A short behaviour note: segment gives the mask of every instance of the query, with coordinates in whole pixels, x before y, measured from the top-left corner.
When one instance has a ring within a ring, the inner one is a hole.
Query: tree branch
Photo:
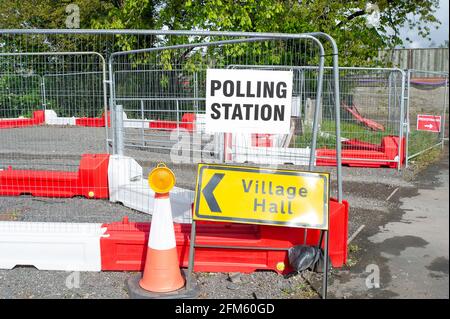
[[[355,18],[363,15],[367,13],[366,12],[365,10],[361,10],[353,13],[346,18],[346,20],[342,21],[339,22],[336,26],[336,27],[340,27],[341,25],[354,19]]]

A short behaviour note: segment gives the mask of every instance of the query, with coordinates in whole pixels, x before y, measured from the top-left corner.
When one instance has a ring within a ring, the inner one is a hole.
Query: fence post
[[[391,99],[393,89],[392,82],[393,72],[390,72],[388,78],[388,121],[392,121],[392,97]],[[394,103],[395,101],[396,96],[394,93]]]
[[[447,75],[445,85],[444,100],[442,113],[441,124],[441,128],[440,137],[442,145],[442,149],[444,148],[445,132],[446,114],[448,95],[448,73]]]
[[[144,103],[143,99],[140,100],[141,112],[141,125],[142,143],[143,148],[145,145],[145,140],[144,133],[145,135],[144,124]]]
[[[123,115],[123,106],[121,105],[116,105],[115,109],[116,129],[116,147],[117,155],[124,155],[124,136]]]
[[[42,102],[42,106],[45,111],[46,109],[46,105],[47,105],[46,101],[46,97],[45,82],[45,76],[44,74],[41,78],[41,90]]]
[[[407,70],[407,77],[406,82],[407,80],[405,92],[406,92],[404,99],[406,100],[406,115],[405,119],[406,123],[406,132],[405,151],[405,168],[408,168],[408,164],[409,150],[408,152],[409,147],[409,143],[410,123],[410,88],[411,74],[411,70]]]
[[[322,102],[322,89],[323,85],[324,67],[324,56],[323,54],[320,56],[318,78],[317,91],[315,110],[314,117],[312,132],[311,152],[310,154],[309,165],[308,167],[311,171],[315,166],[315,162],[316,158],[315,156],[317,140],[319,121],[319,115],[320,109]]]
[[[402,69],[401,71],[400,69],[402,77],[401,86],[401,92],[400,113],[400,119],[399,123],[400,127],[399,135],[398,156],[398,168],[397,166],[398,171],[400,171],[402,167],[401,166],[401,155],[403,151],[403,142],[405,122],[405,86],[406,78],[405,73]]]
[[[177,137],[179,140],[180,132],[179,128],[180,126],[179,109],[179,101],[177,98],[176,103],[176,121],[177,133]]]
[[[195,97],[194,104],[194,113],[197,114],[198,114],[198,99],[197,101],[198,95],[198,84],[197,73],[198,72],[194,71],[194,99]]]

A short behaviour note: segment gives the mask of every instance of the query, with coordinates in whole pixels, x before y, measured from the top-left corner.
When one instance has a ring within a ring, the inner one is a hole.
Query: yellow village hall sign
[[[194,220],[203,220],[284,226],[312,228],[328,230],[329,197],[329,173],[306,172],[291,170],[272,169],[237,166],[205,164],[199,164],[194,205]]]

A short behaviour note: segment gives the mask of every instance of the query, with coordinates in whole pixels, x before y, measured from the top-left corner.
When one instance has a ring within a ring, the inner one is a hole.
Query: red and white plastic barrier
[[[40,270],[87,271],[101,271],[102,258],[101,255],[101,238],[105,236],[106,229],[101,224],[77,223],[50,223],[28,222],[0,222],[0,269],[11,269],[19,265],[31,265]]]
[[[273,134],[236,134],[226,133],[224,136],[224,158],[228,161],[239,163],[270,164],[281,164],[308,165],[311,150],[308,148],[294,148],[286,147],[285,139],[287,135]],[[402,154],[398,154],[399,142],[399,137],[395,136],[385,136],[379,145],[356,140],[341,138],[342,144],[342,164],[347,166],[358,167],[382,167],[397,168],[399,159],[402,164],[405,162],[405,156],[406,138],[402,139]],[[316,166],[336,166],[336,149],[316,149]],[[194,120],[194,128],[196,132],[204,134],[204,114],[197,114]]]
[[[383,137],[380,145],[351,140],[341,143],[343,144],[342,155],[342,164],[347,166],[356,167],[381,167],[398,168],[398,163],[400,160],[401,166],[405,161],[405,155],[406,139],[403,137],[402,144],[402,153],[398,154],[400,138],[396,136],[386,136]],[[336,149],[318,149],[316,152],[316,165],[321,166],[336,166]]]
[[[304,243],[305,229],[273,226],[237,224],[209,222],[196,222],[196,245],[201,246],[196,248],[195,259],[195,271],[214,272],[241,272],[248,273],[257,270],[272,270],[284,274],[288,273],[293,269],[289,265],[287,250],[291,247],[302,244],[317,245],[319,241],[320,230],[308,229],[306,243]],[[103,225],[107,230],[101,241],[102,263],[102,270],[143,271],[145,262],[145,255],[151,223],[132,223],[127,218],[120,222],[112,223]],[[342,267],[347,261],[348,203],[344,200],[341,204],[331,198],[330,205],[329,254],[333,267]],[[174,224],[180,267],[188,267],[189,243],[191,228],[191,224]],[[203,248],[202,245],[218,246],[219,245],[237,247],[236,249]],[[287,266],[284,270],[280,270],[277,266],[281,262]]]
[[[35,126],[44,124],[45,120],[45,115],[43,110],[38,110],[33,112],[33,114],[32,118],[26,118],[22,117],[16,118],[6,118],[0,119],[0,129],[11,128],[18,128],[31,126]]]
[[[232,134],[230,145],[228,147],[229,152],[231,152],[230,158],[233,162],[242,163],[266,164],[279,165],[287,164],[302,165],[308,165],[310,154],[310,148],[294,148],[282,147],[285,135],[275,134]]]
[[[32,265],[42,270],[87,271],[143,271],[151,223],[132,223],[126,218],[120,222],[105,224],[13,222],[0,222],[0,269],[11,269],[18,265]],[[304,233],[305,229],[258,225],[197,222],[196,245],[218,245],[235,246],[237,249],[204,248],[200,247],[196,248],[195,261],[195,271],[216,272],[252,272],[256,270],[271,270],[285,274],[293,270],[289,265],[287,250],[296,245],[303,244]],[[330,200],[329,254],[333,267],[341,267],[346,263],[347,255],[348,204]],[[177,251],[181,267],[187,267],[188,263],[191,224],[176,224],[174,226]],[[315,245],[319,242],[320,230],[309,229],[307,235],[306,245]],[[286,266],[283,270],[278,267],[281,262]]]
[[[185,113],[180,123],[173,121],[142,119],[129,119],[126,113],[123,111],[123,128],[137,128],[171,130],[178,128],[178,127],[192,132],[194,128],[193,127],[195,120],[195,115],[192,113]],[[85,117],[80,118],[74,117],[59,117],[54,110],[45,110],[45,124],[50,125],[65,125],[89,127],[105,127],[106,123],[104,114],[100,118]],[[110,128],[111,124],[110,111],[108,111],[108,125]]]
[[[45,110],[45,123],[48,125],[69,125],[73,126],[94,127],[105,127],[106,123],[106,117],[103,113],[99,118],[85,117],[78,118],[76,117],[59,117],[54,110]],[[108,123],[109,128],[111,125],[110,113],[109,110],[107,113]]]
[[[76,118],[74,117],[58,117],[55,111],[53,110],[45,110],[45,124],[50,125],[76,125]]]
[[[232,161],[238,163],[271,164],[284,164],[305,165],[309,164],[310,148],[288,148],[283,146],[286,142],[287,135],[275,134],[238,134],[224,133],[223,138],[224,142],[223,149],[216,149],[215,152],[220,153],[224,152],[224,157],[226,161]],[[150,127],[170,130],[174,130],[180,127],[190,132],[194,132],[203,136],[209,136],[205,131],[205,114],[201,114],[185,113],[179,126],[178,127],[176,122],[162,121],[160,123],[152,122]],[[215,134],[215,138],[219,138],[219,134]],[[220,148],[220,142],[215,146]]]
[[[16,170],[10,167],[5,170],[0,170],[0,196],[19,196],[25,194],[30,194],[34,196],[49,197],[66,197],[83,196],[87,198],[92,198],[101,199],[108,198],[108,170],[109,154],[84,154],[81,159],[78,172],[54,171],[28,170]]]
[[[110,202],[120,202],[125,206],[152,215],[153,209],[154,193],[148,185],[148,181],[143,176],[142,168],[134,159],[124,156],[104,154],[84,154],[81,159],[78,172],[30,170],[16,170],[10,167],[5,170],[0,170],[0,196],[19,196],[25,194],[43,197],[67,197],[82,196],[86,198],[105,199],[109,198]],[[194,197],[194,191],[175,187],[170,194],[174,221],[181,223],[191,223],[191,207]]]
[[[255,134],[231,134],[227,133],[224,144],[225,160],[240,163],[269,164],[281,164],[308,165],[311,150],[308,148],[292,148],[276,146],[282,135],[274,135],[267,137],[263,143],[255,143]],[[405,154],[406,140],[404,137],[402,143],[402,154],[398,155],[399,143],[399,137],[395,136],[384,136],[380,145],[354,140],[350,140],[342,139],[342,147],[341,156],[343,165],[354,167],[382,167],[397,168],[399,159],[402,166],[405,161]],[[316,149],[315,166],[336,166],[336,149]]]
[[[14,222],[0,222],[0,268],[10,269],[17,265],[33,265],[42,270],[75,270],[79,271],[120,270],[143,270],[150,223],[131,223],[126,219],[122,222],[107,224],[42,223]],[[11,168],[0,172],[0,195],[17,195],[28,193],[36,196],[69,197],[80,195],[90,198],[109,198],[113,202],[120,202],[129,207],[148,213],[152,213],[154,202],[154,193],[143,176],[142,167],[133,159],[128,157],[104,154],[90,155],[83,155],[78,173],[64,172],[18,171]],[[236,249],[205,248],[200,247],[196,249],[195,271],[222,272],[251,272],[259,269],[272,270],[284,273],[290,272],[287,251],[290,247],[303,243],[305,229],[257,225],[199,222],[197,226],[197,245],[219,245],[236,246]],[[180,266],[186,267],[188,262],[189,242],[194,191],[175,187],[170,193],[170,200],[175,228],[175,237]],[[333,266],[339,267],[346,263],[347,250],[348,204],[330,200],[330,256]],[[256,148],[269,149],[274,147],[261,147],[261,142],[265,145],[277,145],[266,135],[263,140],[258,136],[253,138]],[[308,230],[306,244],[313,245],[318,244],[320,230]],[[201,129],[201,126],[191,126],[192,131]],[[282,271],[279,266],[281,262],[287,265]]]

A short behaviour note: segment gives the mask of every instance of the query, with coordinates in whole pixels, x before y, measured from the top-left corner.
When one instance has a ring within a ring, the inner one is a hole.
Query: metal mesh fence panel
[[[341,106],[340,113],[341,141],[344,151],[342,159],[344,163],[356,160],[364,162],[369,166],[371,162],[376,163],[397,162],[396,158],[386,159],[381,153],[383,146],[383,137],[399,137],[401,133],[401,121],[403,93],[402,86],[404,75],[402,71],[397,69],[340,67],[340,100]],[[298,125],[289,148],[304,147],[306,141],[311,140],[311,136],[315,105],[315,91],[318,69],[314,67],[302,66],[245,66],[233,65],[232,68],[248,68],[248,67],[280,70],[285,69],[294,71],[294,77],[293,104]],[[321,150],[332,150],[336,149],[335,120],[335,98],[333,85],[332,68],[325,67],[322,104],[319,116],[319,131],[317,141],[317,159],[335,159],[335,153],[327,153]]]
[[[301,65],[314,67],[308,88],[309,96],[319,104],[321,96],[324,57],[322,45],[314,38],[293,36],[262,38],[240,38],[235,39],[224,36],[195,39],[167,36],[160,39],[164,43],[170,44],[141,50],[117,52],[112,55],[110,61],[110,77],[112,81],[112,99],[110,103],[115,111],[113,121],[116,128],[114,139],[115,153],[127,156],[146,166],[152,166],[159,161],[168,162],[177,167],[181,164],[212,163],[239,163],[265,165],[293,164],[312,167],[314,162],[315,148],[313,121],[307,135],[300,141],[295,141],[294,130],[300,131],[298,116],[291,119],[291,134],[277,135],[273,134],[213,133],[206,131],[205,124],[207,69],[229,69],[233,65],[297,66]],[[136,179],[130,183],[117,186],[114,192],[118,194],[139,194],[148,188],[146,181]],[[195,173],[187,165],[177,173],[187,180]],[[132,205],[146,209],[146,197],[134,197]],[[185,196],[186,191],[174,189],[178,196]],[[299,87],[294,88],[294,99],[297,99]],[[184,217],[183,221],[188,222],[190,211]],[[298,75],[294,80],[294,85],[299,85]],[[259,68],[247,67],[247,71]],[[129,169],[129,175],[133,175],[133,169]],[[186,186],[192,189],[193,183]],[[147,171],[144,166],[143,177]],[[296,146],[289,148],[290,143]]]
[[[93,52],[19,52],[15,53],[0,53],[1,77],[10,79],[27,77],[39,79],[39,91],[35,86],[27,85],[16,89],[11,85],[0,91],[0,195],[16,196],[21,195],[29,195],[49,197],[66,197],[83,196],[89,198],[107,198],[108,194],[107,178],[99,178],[101,169],[107,173],[107,147],[106,92],[104,84],[106,79],[106,65],[102,56]],[[73,81],[73,74],[83,74],[83,78]],[[94,74],[100,72],[103,76],[89,77],[90,72]]]
[[[0,92],[1,118],[15,118],[27,116],[31,116],[33,111],[37,110],[42,108],[42,96],[41,92],[42,88],[42,76],[35,74],[30,74],[23,70],[19,70],[18,72],[14,72],[0,74]],[[28,92],[25,94],[22,92]]]
[[[102,128],[81,127],[78,119],[100,117],[105,111],[105,100],[103,84],[103,76],[91,77],[87,72],[101,72],[106,70],[102,57],[94,53],[0,53],[0,57],[2,68],[2,88],[0,92],[0,132],[2,167],[11,165],[24,168],[44,168],[53,170],[74,169],[73,165],[78,166],[72,162],[79,161],[82,154],[94,151],[101,153],[105,152],[106,130]],[[72,74],[83,73],[82,78],[73,80]]]
[[[402,123],[401,119],[404,112],[404,84],[405,75],[401,70],[395,69],[373,68],[349,68],[340,68],[341,136],[341,140],[343,151],[342,159],[344,164],[351,163],[351,161],[359,161],[368,165],[372,165],[400,162],[400,156],[402,145],[399,141],[403,139],[401,127]],[[329,139],[334,130],[333,113],[325,112],[322,117],[319,136],[324,140],[319,140],[319,147],[334,148],[333,143],[334,139]],[[387,155],[387,138],[394,138],[395,156]],[[326,94],[331,90],[325,90],[324,103],[331,103],[335,96]],[[325,105],[323,110],[329,110],[331,106]]]
[[[105,101],[103,81],[103,72],[92,71],[90,72],[71,72],[59,74],[53,73],[43,75],[43,104],[46,109],[54,110],[59,116],[70,117],[99,117],[103,115]]]
[[[126,30],[3,30],[0,34],[0,57],[2,67],[0,71],[0,177],[1,195],[31,194],[36,196],[106,198],[142,212],[151,213],[151,193],[145,176],[157,161],[170,162],[179,178],[178,186],[188,188],[175,190],[174,197],[190,203],[195,173],[194,165],[183,166],[176,163],[220,162],[266,164],[292,164],[313,166],[315,153],[314,117],[321,104],[323,81],[323,66],[327,58],[337,67],[337,48],[325,45],[330,54],[326,57],[323,44],[328,41],[333,46],[334,42],[325,35],[293,35],[188,31]],[[274,66],[292,66],[294,75],[293,114],[291,121],[291,133],[279,137],[272,134],[207,134],[204,129],[206,70],[211,68],[226,69],[233,65]],[[311,121],[303,126],[302,96],[313,106],[309,113]],[[96,189],[90,188],[91,181],[95,183],[102,179],[106,184]],[[80,176],[85,173],[88,186],[80,185]],[[113,153],[107,166],[102,153]],[[331,69],[329,89],[338,90],[331,78]],[[112,176],[113,180],[117,177],[122,188],[108,180]],[[341,185],[338,180],[338,199],[342,199]],[[312,69],[300,72],[294,68],[300,66]],[[123,154],[129,156],[124,161],[120,161]],[[173,211],[180,211],[176,203]]]
[[[214,43],[215,39],[209,39],[208,43],[202,43],[179,47],[169,47],[162,50],[146,51],[120,55],[114,59],[112,67],[115,93],[114,103],[122,105],[124,113],[124,142],[127,149],[126,153],[139,156],[137,150],[146,150],[158,153],[157,157],[168,158],[171,154],[182,161],[195,162],[205,161],[250,162],[261,164],[277,164],[292,163],[306,166],[309,162],[312,137],[310,129],[301,141],[293,136],[265,136],[261,134],[206,134],[203,129],[205,118],[205,94],[206,72],[207,68],[230,68],[234,65],[246,65],[248,69],[256,69],[260,66],[316,65],[315,70],[309,72],[307,94],[313,101],[317,99],[319,83],[318,63],[320,55],[318,46],[309,39],[274,39],[266,40],[242,39],[232,43]],[[188,140],[189,157],[182,159],[173,154],[175,144]],[[294,100],[298,100],[300,86],[298,73],[294,77]],[[301,131],[300,123],[295,115],[292,120],[292,130]],[[298,111],[298,101],[294,113]],[[289,150],[289,145],[295,146]]]
[[[448,135],[448,124],[445,122],[448,117],[448,73],[423,71],[417,70],[408,70],[407,91],[408,96],[407,111],[405,115],[406,133],[408,135],[407,156],[408,161],[425,152],[429,151],[431,148],[442,145],[444,140]]]

